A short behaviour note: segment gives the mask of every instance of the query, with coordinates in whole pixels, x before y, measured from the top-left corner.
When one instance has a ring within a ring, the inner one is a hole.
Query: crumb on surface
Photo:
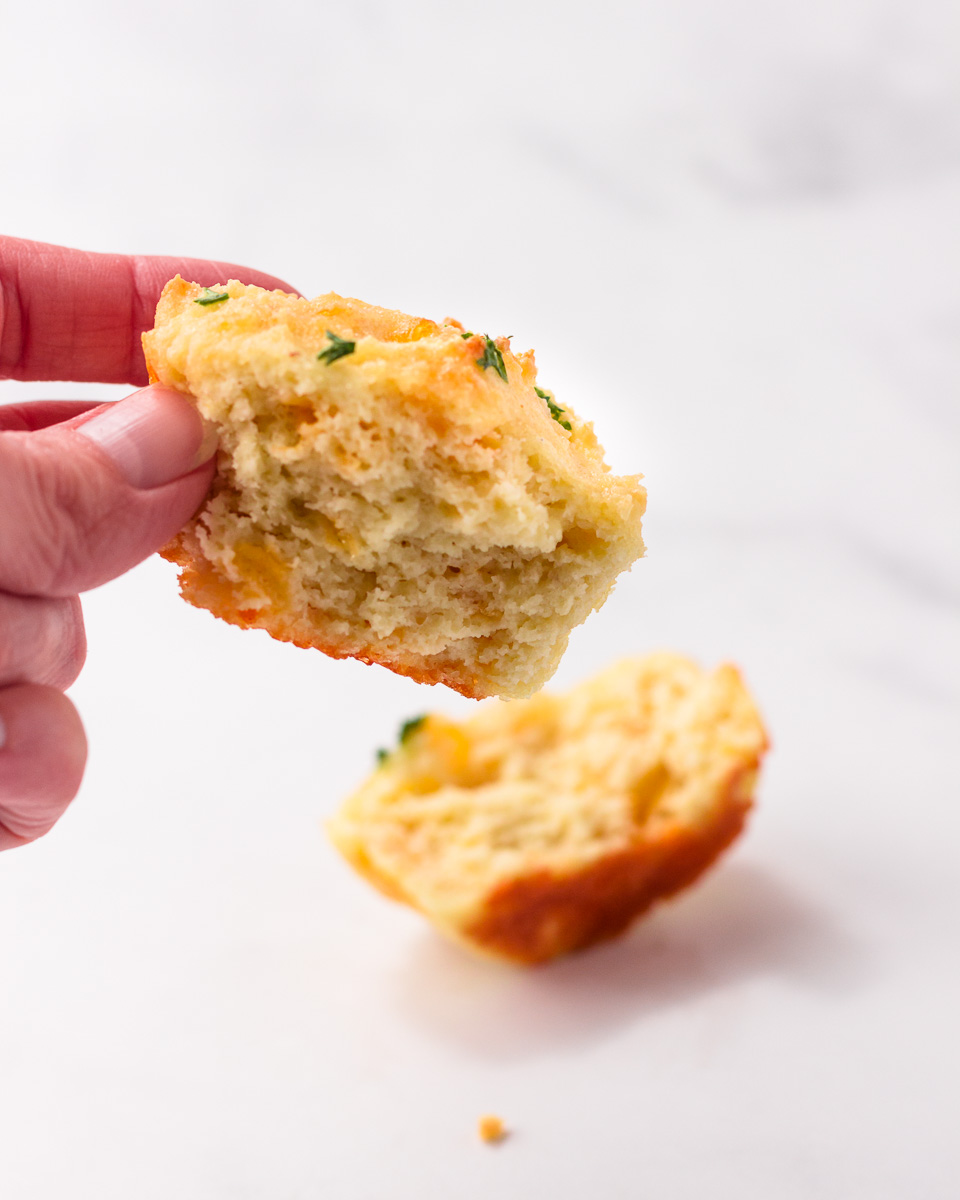
[[[489,1144],[501,1142],[507,1137],[507,1131],[502,1119],[495,1115],[483,1115],[478,1122],[478,1132],[482,1141]]]

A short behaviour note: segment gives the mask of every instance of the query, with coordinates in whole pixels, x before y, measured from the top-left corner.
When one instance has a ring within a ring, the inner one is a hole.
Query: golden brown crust
[[[616,937],[657,902],[692,884],[741,833],[752,801],[741,795],[738,775],[720,801],[711,819],[700,827],[676,824],[653,836],[640,838],[633,846],[607,856],[574,874],[561,877],[544,871],[507,882],[488,897],[482,918],[463,932],[464,938],[482,950],[521,964],[533,965]]]

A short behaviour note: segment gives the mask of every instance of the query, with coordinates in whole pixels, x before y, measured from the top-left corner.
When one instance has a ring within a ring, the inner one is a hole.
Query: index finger
[[[95,253],[8,237],[0,237],[0,377],[21,380],[64,380],[143,385],[148,382],[139,336],[153,325],[155,309],[162,288],[175,274],[209,287],[231,278],[270,289],[295,290],[277,278],[230,263],[201,259]]]
[[[0,431],[34,432],[58,424],[74,421],[79,417],[92,413],[97,408],[103,406],[101,401],[50,401],[37,400],[6,404],[0,404]]]

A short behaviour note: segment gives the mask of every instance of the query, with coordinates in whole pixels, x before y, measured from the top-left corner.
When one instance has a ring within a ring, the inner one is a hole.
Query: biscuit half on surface
[[[197,516],[163,552],[181,567],[181,592],[187,600],[239,626],[263,628],[278,639],[381,665],[425,683],[441,682],[470,697],[531,695],[554,673],[571,630],[604,602],[617,575],[643,553],[640,525],[646,495],[637,478],[612,476],[591,427],[537,386],[533,352],[514,355],[507,339],[492,340],[450,321],[442,325],[329,294],[312,301],[235,282],[205,289],[176,277],[164,288],[153,329],[142,337],[150,378],[185,392],[219,431],[218,469],[211,492]]]
[[[693,882],[738,835],[750,808],[758,769],[768,744],[763,724],[737,670],[728,664],[706,673],[684,657],[663,653],[620,662],[563,695],[540,694],[526,701],[487,704],[462,724],[434,714],[404,725],[400,744],[346,802],[327,828],[343,856],[381,891],[422,911],[442,932],[486,954],[525,964],[539,963],[617,935],[650,906]]]

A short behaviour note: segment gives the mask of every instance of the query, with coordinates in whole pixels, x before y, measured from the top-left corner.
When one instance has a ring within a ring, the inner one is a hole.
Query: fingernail
[[[128,482],[138,489],[155,488],[186,475],[211,457],[217,444],[215,427],[204,421],[189,400],[174,390],[157,384],[130,395],[78,427],[77,432],[96,443],[111,459]]]

